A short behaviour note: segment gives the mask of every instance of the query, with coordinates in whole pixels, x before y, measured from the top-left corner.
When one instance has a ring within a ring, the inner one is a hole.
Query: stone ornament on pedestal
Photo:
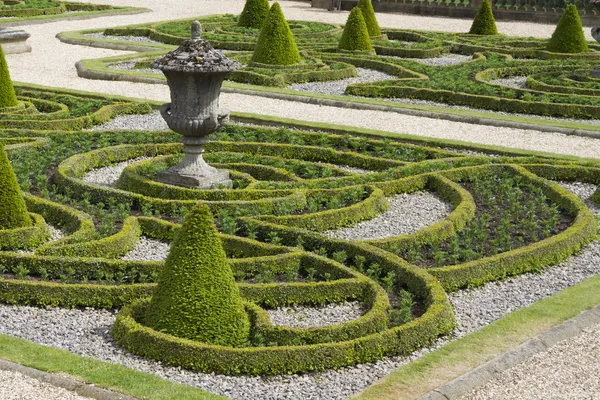
[[[184,136],[182,140],[184,147],[184,159],[181,163],[170,168],[157,176],[157,180],[174,185],[201,189],[222,188],[231,188],[232,184],[228,171],[222,171],[208,165],[203,159],[202,155],[210,134],[215,132],[229,117],[229,110],[219,108],[219,97],[222,84],[228,73],[241,68],[241,64],[224,56],[221,52],[216,51],[208,41],[200,38],[201,28],[199,21],[192,23],[192,38],[184,41],[179,48],[152,62],[150,67],[162,70],[170,87],[171,102],[163,105],[159,111],[171,130]]]
[[[0,44],[5,55],[6,54],[13,54],[31,52],[32,50],[31,46],[26,42],[30,35],[30,34],[23,30],[10,28],[0,28]]]
[[[600,42],[600,27],[593,27],[591,30],[591,34],[594,39],[599,42]],[[600,67],[596,67],[594,70],[590,71],[590,76],[596,78],[600,78]]]

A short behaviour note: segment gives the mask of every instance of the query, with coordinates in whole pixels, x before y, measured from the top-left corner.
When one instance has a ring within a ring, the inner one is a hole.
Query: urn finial
[[[191,38],[194,39],[199,39],[201,35],[202,31],[202,28],[200,22],[196,20],[192,23],[191,32]]]

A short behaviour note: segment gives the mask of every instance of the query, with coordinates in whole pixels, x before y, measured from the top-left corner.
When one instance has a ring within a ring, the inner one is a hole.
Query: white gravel
[[[389,208],[383,213],[370,220],[361,222],[352,227],[342,229],[334,231],[327,231],[322,234],[332,238],[353,240],[385,238],[413,233],[424,227],[431,225],[441,220],[451,212],[451,206],[432,193],[424,191],[409,194],[404,193],[388,198]]]
[[[121,115],[103,124],[95,126],[88,130],[96,131],[105,130],[166,130],[170,129],[158,110],[151,113],[138,115]]]
[[[350,84],[372,82],[384,80],[395,79],[396,77],[392,75],[379,71],[371,69],[360,68],[356,68],[358,75],[357,77],[343,79],[339,80],[319,82],[312,82],[293,84],[287,87],[289,89],[323,94],[340,95],[344,95],[346,87]]]
[[[488,83],[492,84],[496,84],[505,86],[517,89],[527,89],[527,85],[526,83],[527,77],[525,76],[518,76],[520,77],[515,77],[500,79],[493,80]]]
[[[90,33],[83,35],[92,38],[99,39],[114,40],[134,42],[144,43],[163,44],[159,42],[143,36],[125,36],[105,35],[101,32],[97,32],[93,33]]]
[[[348,322],[359,318],[363,313],[360,302],[347,302],[345,303],[334,303],[318,307],[295,306],[291,307],[284,307],[266,310],[269,316],[273,325],[282,326],[299,327],[303,328],[323,326]]]
[[[138,240],[134,249],[124,256],[121,260],[144,261],[164,261],[168,256],[171,244],[148,238],[142,235]]]
[[[467,56],[459,54],[448,53],[443,55],[439,57],[429,58],[410,58],[392,57],[407,60],[418,62],[431,66],[447,66],[459,64],[472,59],[472,56]]]
[[[600,395],[600,381],[599,377],[600,365],[600,324],[584,329],[580,335],[558,343],[544,352],[535,355],[523,363],[503,372],[472,393],[461,398],[465,400],[485,400],[489,399],[502,400],[517,399],[526,400],[567,399],[598,399]]]
[[[91,170],[82,177],[83,182],[104,186],[114,187],[120,176],[126,167],[132,164],[150,159],[148,157],[140,157],[107,166]]]
[[[22,374],[18,372],[10,371],[0,370],[0,399],[5,400],[93,400],[87,397],[82,397],[73,392],[67,390],[63,388],[54,386]]]

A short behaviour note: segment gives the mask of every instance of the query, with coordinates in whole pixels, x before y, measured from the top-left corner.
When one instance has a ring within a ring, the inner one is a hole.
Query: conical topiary
[[[8,69],[7,63],[1,46],[0,47],[0,109],[17,105],[17,100],[12,83]]]
[[[342,50],[357,51],[365,51],[372,50],[372,46],[367,27],[361,11],[358,7],[354,7],[350,13],[345,25],[343,33],[339,43],[338,48]]]
[[[371,0],[359,0],[357,6],[361,11],[367,27],[370,37],[381,35],[381,31],[375,15],[375,13],[372,5]]]
[[[19,187],[16,176],[14,172],[4,149],[0,145],[0,229],[11,229],[30,226],[32,223]]]
[[[249,336],[250,324],[246,313],[231,269],[226,259],[226,255],[214,224],[213,217],[206,205],[199,204],[185,217],[181,229],[177,232],[165,265],[160,271],[157,288],[146,311],[143,323],[154,329],[171,334],[175,336],[224,346],[240,346],[245,344]]]
[[[276,1],[272,6],[265,22],[261,30],[253,56],[252,61],[258,63],[273,65],[290,65],[298,63],[301,59],[295,40],[287,22],[278,3]]]
[[[498,32],[493,14],[491,5],[489,0],[483,0],[483,1],[477,12],[469,32],[470,34],[483,35],[497,35]]]
[[[269,5],[268,0],[246,0],[244,8],[239,18],[238,22],[238,26],[260,29],[261,28],[269,13]]]
[[[547,46],[547,50],[551,52],[562,53],[580,53],[589,51],[583,32],[582,24],[576,6],[571,4],[566,9],[558,23],[556,28]]]

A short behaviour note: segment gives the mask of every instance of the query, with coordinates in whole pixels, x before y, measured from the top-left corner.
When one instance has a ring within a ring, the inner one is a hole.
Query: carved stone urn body
[[[600,42],[600,27],[593,27],[591,30],[591,34],[594,39],[599,42]],[[600,78],[600,66],[593,69],[595,70],[590,71],[590,76],[591,76],[595,78]]]
[[[170,90],[171,103],[164,104],[160,110],[162,116],[172,130],[182,135],[184,158],[182,162],[159,174],[156,180],[173,185],[202,189],[221,188],[231,188],[232,184],[228,172],[219,170],[207,164],[203,158],[204,147],[208,142],[208,136],[218,130],[219,126],[229,117],[229,110],[219,109],[219,97],[222,84],[228,73],[242,67],[239,63],[226,57],[214,49],[208,41],[199,38],[200,27],[196,20],[192,28],[192,39],[185,40],[179,48],[154,61],[151,66],[162,70],[167,79]]]

